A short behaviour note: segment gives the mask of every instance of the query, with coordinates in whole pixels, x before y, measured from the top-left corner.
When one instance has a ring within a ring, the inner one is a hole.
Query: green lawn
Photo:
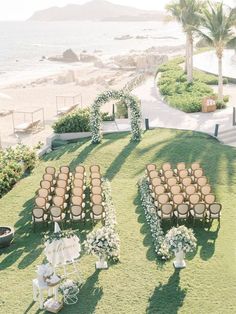
[[[35,191],[38,187],[45,165],[59,166],[67,163],[73,168],[79,163],[84,163],[87,167],[94,163],[100,164],[104,175],[111,180],[121,242],[121,262],[112,266],[106,271],[95,271],[94,265],[96,257],[86,256],[81,257],[80,267],[85,283],[81,291],[78,304],[64,309],[61,313],[72,313],[81,314],[96,313],[105,314],[154,313],[219,314],[236,313],[236,229],[235,225],[236,213],[235,185],[236,181],[236,150],[222,145],[215,140],[204,135],[196,133],[171,130],[158,129],[146,132],[140,143],[129,143],[130,135],[126,133],[105,136],[102,144],[97,146],[92,145],[86,139],[79,143],[71,144],[49,154],[39,164],[32,175],[23,179],[13,190],[0,200],[1,224],[15,225],[16,233],[14,244],[9,248],[0,252],[0,281],[1,285],[0,302],[0,313],[18,314],[27,313],[39,313],[37,305],[32,302],[32,280],[35,276],[36,265],[40,264],[44,259],[42,240],[43,232],[38,231],[34,234],[31,227],[31,209]],[[184,161],[188,163],[198,160],[201,162],[219,200],[223,205],[220,229],[216,221],[209,230],[197,222],[194,229],[198,240],[197,252],[187,258],[187,268],[179,272],[174,270],[171,262],[159,263],[154,254],[151,235],[139,199],[136,183],[143,174],[146,163],[153,162],[159,166],[167,160],[173,163]],[[80,226],[82,240],[91,228],[89,221],[85,230]]]

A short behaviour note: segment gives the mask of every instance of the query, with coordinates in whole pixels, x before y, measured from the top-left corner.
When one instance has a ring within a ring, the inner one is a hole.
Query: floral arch
[[[131,132],[132,134],[131,141],[141,141],[141,120],[140,101],[135,97],[123,91],[117,91],[113,90],[109,91],[103,93],[98,96],[94,102],[91,107],[91,115],[90,119],[92,136],[92,143],[95,144],[100,143],[102,139],[101,124],[102,126],[102,119],[100,110],[102,105],[109,101],[113,99],[121,101],[125,104],[130,108],[131,114]]]

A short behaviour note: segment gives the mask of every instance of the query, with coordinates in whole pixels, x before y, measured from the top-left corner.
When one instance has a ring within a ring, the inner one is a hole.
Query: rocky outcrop
[[[150,53],[146,54],[147,53],[143,54],[138,54],[123,56],[118,56],[114,57],[114,63],[122,69],[133,69],[145,71],[150,72],[156,71],[157,67],[169,60],[167,55],[162,55],[154,53]]]
[[[72,49],[69,49],[64,52],[63,52],[62,56],[56,56],[48,58],[48,60],[53,61],[69,63],[78,62],[79,60],[78,56],[76,55]]]
[[[99,60],[97,57],[91,54],[85,53],[81,53],[80,56],[80,62],[95,62]]]

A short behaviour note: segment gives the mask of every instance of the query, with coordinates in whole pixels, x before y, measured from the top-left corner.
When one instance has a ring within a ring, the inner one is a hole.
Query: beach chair
[[[74,104],[70,106],[65,106],[58,109],[57,110],[57,115],[62,116],[70,113],[76,109],[77,108],[77,104]]]
[[[29,133],[35,131],[39,127],[41,120],[39,120],[32,122],[28,122],[22,123],[14,127],[14,132],[17,133]]]

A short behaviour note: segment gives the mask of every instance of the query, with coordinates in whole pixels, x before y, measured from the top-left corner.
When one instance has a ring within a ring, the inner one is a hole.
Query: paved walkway
[[[219,110],[213,113],[192,113],[188,114],[166,105],[158,91],[156,84],[153,78],[150,78],[142,85],[136,88],[132,93],[141,99],[143,123],[146,117],[149,119],[150,127],[160,127],[199,131],[214,135],[215,124],[220,124],[220,130],[219,139],[225,143],[236,147],[236,128],[233,130],[232,123],[233,102],[235,99],[235,106],[236,104],[236,95],[235,86],[230,84],[225,87],[225,94],[232,95],[230,102],[227,106],[227,109]]]

